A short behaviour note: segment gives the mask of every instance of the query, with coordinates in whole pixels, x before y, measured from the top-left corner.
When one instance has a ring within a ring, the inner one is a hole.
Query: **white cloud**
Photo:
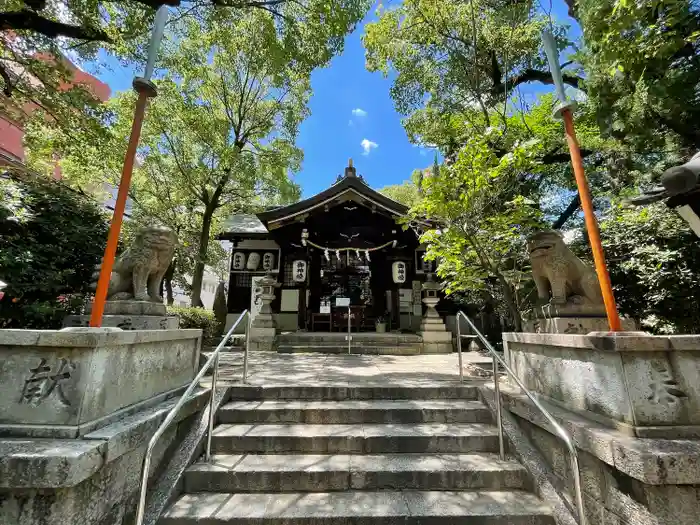
[[[365,138],[361,141],[361,145],[363,149],[363,155],[369,155],[370,151],[378,147],[378,144]]]
[[[351,127],[355,126],[354,125],[354,123],[352,119],[351,118],[348,122],[348,126]]]
[[[364,110],[360,108],[356,108],[352,110],[352,114],[357,117],[363,118],[363,117],[367,116],[367,112]]]

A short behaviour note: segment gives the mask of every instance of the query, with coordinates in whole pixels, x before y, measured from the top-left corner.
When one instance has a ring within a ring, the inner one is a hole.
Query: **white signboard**
[[[350,298],[338,297],[336,299],[336,307],[349,307],[350,305]]]
[[[266,277],[264,276],[253,276],[251,282],[251,300],[250,315],[251,323],[255,318],[260,311],[262,306],[262,301],[260,297],[262,293],[262,287],[259,282]]]

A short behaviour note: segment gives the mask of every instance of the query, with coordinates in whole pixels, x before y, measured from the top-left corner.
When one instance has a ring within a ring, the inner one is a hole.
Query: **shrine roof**
[[[393,215],[400,216],[407,215],[408,207],[385,196],[368,186],[362,177],[357,175],[350,159],[349,166],[345,168],[345,174],[341,177],[331,186],[325,190],[309,198],[286,206],[264,211],[257,215],[265,224],[291,218],[331,202],[343,194],[353,193],[388,212]]]
[[[235,214],[225,220],[222,226],[224,231],[228,233],[244,233],[265,234],[269,233],[265,226],[258,217],[257,215],[251,214]]]
[[[404,216],[409,211],[408,207],[385,196],[373,189],[358,175],[350,160],[343,176],[339,176],[335,183],[325,190],[311,197],[289,205],[272,207],[255,215],[251,214],[235,214],[225,221],[223,227],[224,235],[239,234],[244,234],[248,236],[261,236],[288,220],[316,209],[339,199],[366,201],[369,206],[375,207],[380,211],[395,216]]]

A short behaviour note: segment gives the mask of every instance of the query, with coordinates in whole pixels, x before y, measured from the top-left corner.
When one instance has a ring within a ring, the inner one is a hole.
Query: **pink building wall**
[[[0,113],[0,156],[8,157],[13,160],[17,160],[21,162],[25,161],[25,156],[23,143],[24,131],[21,123],[13,121],[8,117]],[[65,58],[63,58],[68,66],[72,71],[74,83],[62,83],[61,89],[69,89],[71,85],[81,84],[85,86],[100,100],[104,102],[109,99],[111,92],[109,86],[90,74],[81,70]],[[24,109],[25,114],[30,114],[36,108],[31,104],[27,104]],[[59,165],[54,171],[54,178],[61,178]],[[51,57],[47,56],[45,60],[52,61]],[[0,164],[2,164],[2,158],[0,158]]]

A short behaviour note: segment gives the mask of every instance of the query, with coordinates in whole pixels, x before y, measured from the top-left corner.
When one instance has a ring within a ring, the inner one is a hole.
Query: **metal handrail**
[[[458,355],[460,370],[460,382],[463,381],[462,360],[462,337],[459,319],[460,315],[464,318],[492,356],[493,362],[494,390],[496,401],[496,412],[499,440],[499,451],[501,460],[505,459],[502,414],[502,404],[498,376],[498,364],[502,365],[507,374],[512,378],[552,426],[568,448],[572,470],[574,475],[574,487],[579,520],[579,525],[586,525],[587,523],[582,497],[581,476],[577,451],[569,434],[525,386],[521,381],[469,318],[463,311],[458,311],[456,318]]]
[[[209,403],[209,416],[205,457],[208,462],[211,457],[211,443],[213,427],[215,417],[214,410],[214,403],[218,374],[219,356],[222,349],[237,327],[244,318],[248,315],[248,322],[246,326],[243,374],[243,382],[247,381],[250,323],[249,311],[245,310],[238,318],[195,377],[149,441],[143,461],[140,490],[135,525],[142,525],[145,512],[147,485],[152,453],[157,442],[173,421],[184,404],[189,400],[189,396],[209,369],[213,366],[211,393]]]

